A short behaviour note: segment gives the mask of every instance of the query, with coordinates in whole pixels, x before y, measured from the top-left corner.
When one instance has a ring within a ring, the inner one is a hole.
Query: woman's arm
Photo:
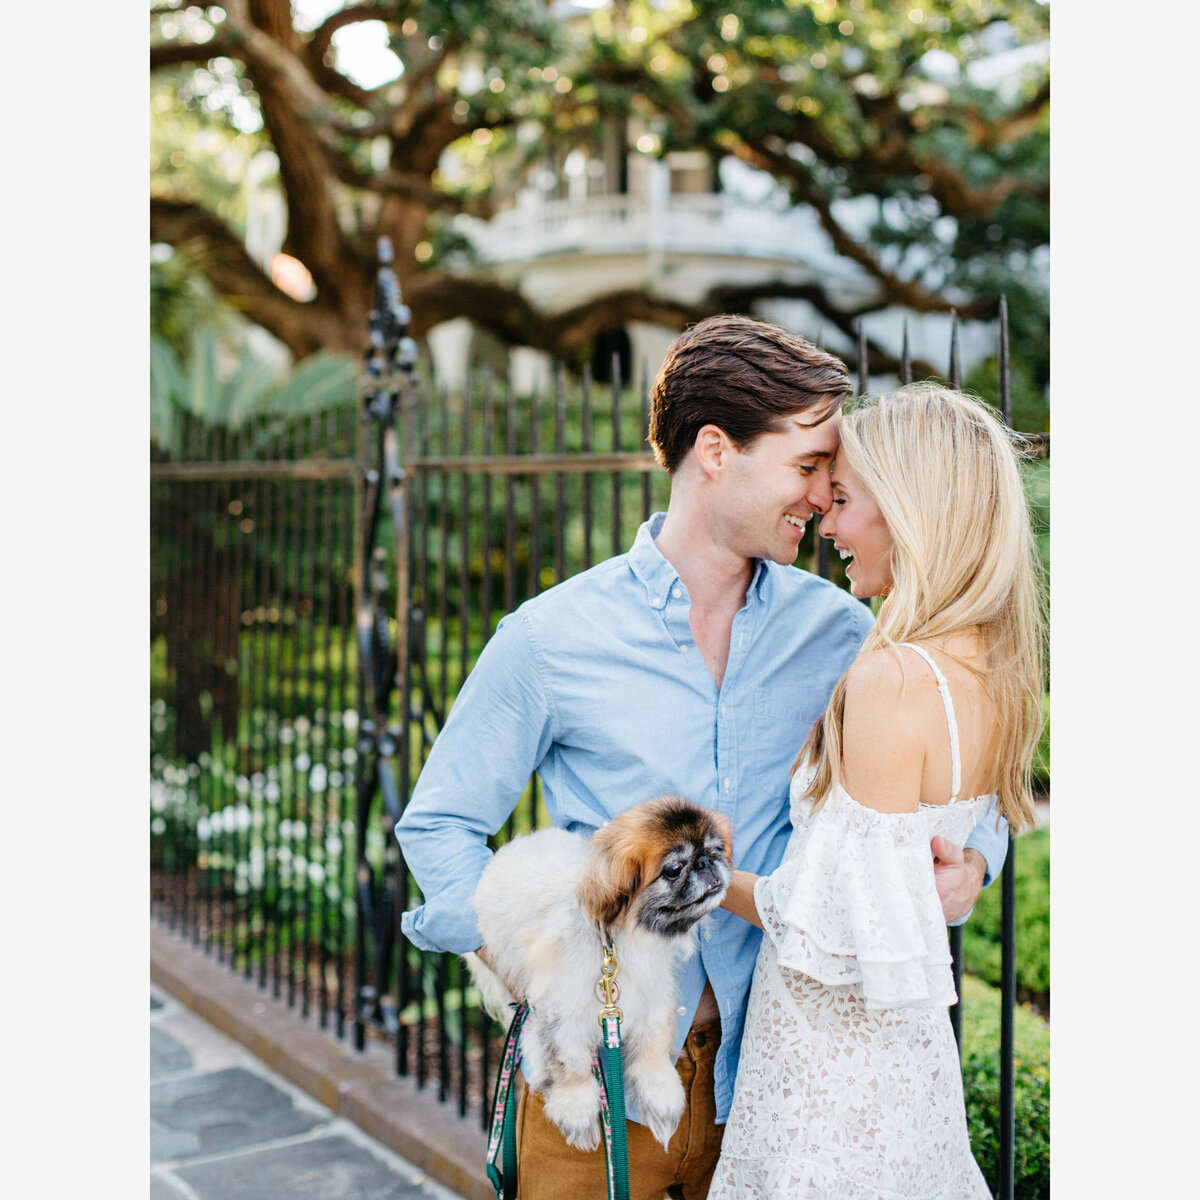
[[[761,877],[750,872],[734,869],[732,882],[722,902],[722,907],[761,929],[763,926],[754,901],[754,884]]]

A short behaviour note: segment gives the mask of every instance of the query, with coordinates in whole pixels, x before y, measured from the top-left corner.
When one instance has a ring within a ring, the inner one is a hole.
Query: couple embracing
[[[650,443],[672,480],[668,509],[641,526],[631,550],[545,592],[504,619],[463,687],[396,831],[426,903],[403,917],[403,932],[421,948],[466,953],[482,948],[470,898],[490,855],[485,839],[501,827],[536,770],[553,824],[586,833],[651,795],[675,793],[724,815],[733,827],[734,881],[681,969],[675,1055],[688,1106],[665,1150],[630,1112],[629,1173],[633,1200],[664,1197],[961,1200],[989,1194],[969,1149],[958,1059],[946,1008],[955,1001],[944,925],[961,921],[1002,867],[1009,833],[1032,823],[1028,773],[1037,733],[1043,638],[1032,534],[1012,436],[983,405],[945,388],[914,386],[849,407],[850,377],[840,360],[770,324],[725,315],[698,323],[675,340],[653,386]],[[529,1088],[517,1116],[521,1200],[576,1200],[607,1195],[604,1152],[571,1148]],[[791,565],[810,520],[846,560],[852,595]],[[885,595],[877,620],[860,600]]]

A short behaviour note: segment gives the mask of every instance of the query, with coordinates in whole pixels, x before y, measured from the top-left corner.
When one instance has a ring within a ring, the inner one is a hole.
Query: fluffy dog
[[[515,994],[524,998],[532,1009],[522,1032],[523,1071],[529,1085],[544,1096],[546,1113],[573,1146],[589,1151],[599,1145],[600,1092],[591,1070],[593,1049],[600,1044],[597,990],[603,954],[598,924],[610,933],[618,961],[624,1074],[629,1093],[655,1138],[666,1148],[682,1114],[686,1099],[671,1057],[677,1002],[674,969],[695,950],[695,924],[720,904],[731,880],[731,831],[727,819],[681,798],[666,796],[634,806],[597,831],[591,839],[555,827],[517,838],[500,849],[484,871],[474,894],[474,907],[494,973],[475,955],[465,956],[490,1014],[506,1023]]]

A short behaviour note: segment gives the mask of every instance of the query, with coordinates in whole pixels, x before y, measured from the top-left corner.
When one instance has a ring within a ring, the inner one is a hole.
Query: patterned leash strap
[[[497,1200],[517,1200],[516,1109],[513,1093],[516,1071],[520,1061],[519,1037],[529,1010],[525,1003],[516,1004],[514,1016],[508,1031],[493,1098],[491,1124],[487,1155],[487,1174],[497,1193]]]
[[[627,1144],[627,1134],[620,1038],[620,1016],[614,1014],[600,1019],[604,1030],[603,1069],[599,1055],[593,1054],[593,1071],[601,1090],[601,1117],[605,1148],[609,1200],[629,1200],[630,1190]]]
[[[603,949],[602,975],[597,985],[597,996],[604,1002],[598,1018],[603,1034],[602,1044],[603,1058],[593,1052],[593,1071],[600,1085],[601,1095],[601,1117],[605,1146],[609,1200],[629,1200],[629,1178],[626,1117],[620,1031],[620,1023],[623,1015],[616,1003],[620,993],[616,978],[620,970],[611,936],[603,926],[598,926]]]

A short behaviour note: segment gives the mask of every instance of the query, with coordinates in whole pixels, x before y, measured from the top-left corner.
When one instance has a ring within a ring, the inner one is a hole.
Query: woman
[[[1032,825],[1029,767],[1039,731],[1043,633],[1037,560],[1012,433],[980,404],[950,389],[921,385],[860,403],[844,416],[832,477],[834,501],[819,530],[843,556],[854,596],[886,596],[872,630],[796,759],[791,786],[793,833],[780,868],[765,878],[738,871],[724,906],[766,931],[752,986],[735,1096],[709,1200],[749,1197],[958,1200],[990,1195],[970,1152],[957,1053],[947,1009],[955,1000],[948,945],[928,847],[936,835],[961,845],[993,794],[1013,831]]]

